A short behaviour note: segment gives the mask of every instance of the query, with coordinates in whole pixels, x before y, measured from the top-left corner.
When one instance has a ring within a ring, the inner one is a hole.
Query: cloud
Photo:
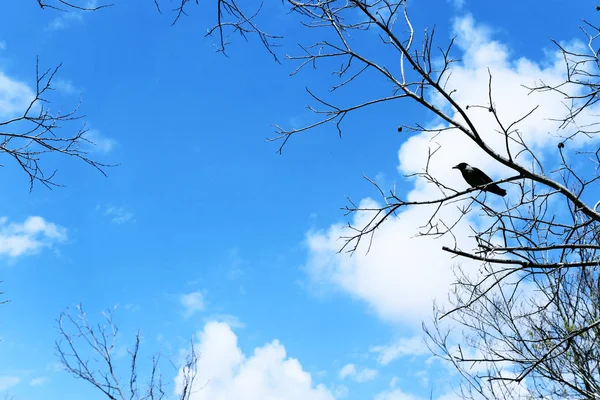
[[[421,398],[410,394],[405,393],[399,389],[396,389],[392,391],[383,392],[379,394],[375,397],[375,400],[425,400]]]
[[[37,216],[30,216],[22,223],[8,223],[8,217],[0,217],[0,256],[6,256],[11,258],[15,258],[27,254],[34,254],[38,252],[43,248],[51,248],[54,244],[66,241],[67,237],[67,230],[53,223],[48,222],[41,217]]]
[[[395,389],[388,391],[384,391],[380,393],[375,396],[374,400],[429,400],[433,398],[433,396],[426,398],[421,397],[406,393],[399,389]],[[434,399],[439,400],[458,400],[463,398],[459,396],[455,393],[451,392],[440,395]],[[519,396],[515,398],[520,398]]]
[[[59,362],[52,362],[54,363],[50,363],[46,364],[45,369],[52,372],[56,372],[63,371],[63,367],[61,363]]]
[[[392,322],[405,322],[417,327],[423,318],[431,312],[432,303],[435,298],[442,299],[446,297],[453,276],[451,270],[452,258],[440,250],[441,245],[452,245],[450,237],[435,242],[426,237],[413,237],[424,223],[422,210],[410,209],[399,215],[398,219],[391,219],[382,225],[376,236],[368,255],[364,246],[351,256],[347,254],[336,254],[341,245],[339,238],[347,235],[346,225],[335,224],[325,231],[310,232],[307,237],[309,256],[306,268],[313,283],[323,286],[331,285],[367,302],[382,319]],[[366,213],[358,213],[352,223],[356,226],[362,226],[370,215]],[[359,203],[361,207],[369,208],[378,207],[377,203],[370,199],[366,199]]]
[[[457,10],[458,10],[462,9],[465,3],[465,0],[446,0]]]
[[[406,356],[416,356],[429,354],[429,351],[423,340],[420,336],[414,336],[401,338],[390,344],[371,347],[370,351],[377,354],[377,362],[382,365],[387,365],[391,362],[399,358]]]
[[[345,378],[356,374],[356,369],[354,364],[347,364],[339,371],[338,375],[340,379],[345,379]]]
[[[243,267],[245,260],[241,257],[239,249],[236,247],[230,249],[229,252],[230,263],[226,275],[227,279],[232,280],[236,280],[240,278],[244,275]]]
[[[420,371],[416,371],[414,375],[421,380],[421,384],[425,387],[427,387],[429,384],[429,372],[426,370],[422,370]]]
[[[80,12],[73,11],[59,16],[54,18],[46,28],[47,31],[56,31],[65,29],[70,26],[74,22],[82,22],[83,18]]]
[[[15,386],[19,383],[21,379],[19,377],[13,376],[0,376],[0,392],[5,391]]]
[[[344,385],[334,385],[333,389],[332,387],[333,394],[336,399],[341,399],[347,397],[349,393],[349,389]]]
[[[205,325],[203,331],[199,333],[199,343],[196,348],[201,356],[196,364],[198,372],[190,400],[211,400],[215,399],[228,400],[242,399],[247,400],[334,400],[334,395],[323,384],[314,384],[310,374],[304,370],[297,359],[287,357],[284,346],[276,340],[256,348],[251,356],[245,357],[238,345],[238,338],[226,323],[210,322]],[[181,369],[176,381],[176,391],[180,393],[183,375]]]
[[[70,80],[68,80],[56,78],[52,82],[52,86],[57,90],[63,93],[68,95],[73,94],[79,91],[73,84]]]
[[[309,231],[306,238],[308,256],[305,268],[313,284],[326,289],[339,290],[363,301],[383,320],[398,324],[402,323],[417,329],[424,318],[431,314],[433,299],[442,307],[447,303],[447,291],[454,280],[452,269],[457,263],[468,272],[476,269],[479,264],[462,259],[457,260],[441,250],[442,246],[455,247],[454,237],[442,237],[418,236],[434,211],[432,206],[405,209],[382,225],[376,233],[369,254],[365,243],[355,254],[337,254],[343,243],[339,238],[350,234],[345,223],[333,224],[325,229]],[[547,134],[557,130],[557,123],[550,118],[565,114],[561,95],[553,93],[531,93],[522,86],[541,81],[551,85],[564,79],[564,63],[554,52],[547,59],[537,62],[523,58],[513,59],[508,48],[492,38],[491,30],[475,23],[471,16],[455,20],[454,25],[457,48],[462,53],[454,57],[463,60],[453,65],[451,77],[448,82],[448,91],[454,90],[453,99],[462,106],[488,104],[488,67],[492,77],[494,103],[501,119],[509,123],[519,119],[536,106],[537,110],[528,118],[517,125],[525,141],[543,158],[545,150],[556,146],[561,139]],[[438,180],[447,186],[459,189],[467,188],[461,174],[451,168],[460,162],[466,162],[481,169],[494,178],[511,177],[511,172],[493,160],[460,132],[449,130],[438,133],[425,132],[413,135],[403,143],[398,153],[398,172],[403,175],[423,172],[431,149],[440,149],[429,162],[429,171]],[[505,154],[504,136],[497,132],[497,125],[492,114],[486,109],[471,107],[467,112],[487,142],[500,153]],[[470,228],[484,222],[482,216],[471,213],[452,229],[461,249],[469,250],[475,247]],[[415,178],[407,182],[413,187],[399,196],[405,200],[434,199],[443,196],[437,188],[421,179]],[[442,208],[433,222],[451,224],[460,217],[459,202]],[[373,214],[368,212],[355,213],[351,224],[361,228]],[[360,206],[368,208],[381,206],[375,200],[367,198],[359,202]],[[488,194],[485,201],[492,205],[499,200]],[[446,107],[439,97],[431,100],[440,107]],[[434,127],[439,121],[431,121],[424,126]],[[443,108],[459,121],[451,109]],[[504,184],[509,193],[513,186]]]
[[[359,383],[361,383],[373,380],[377,375],[377,371],[373,369],[368,368],[364,368],[360,370],[359,370],[354,377],[354,380]]]
[[[30,103],[35,97],[35,95],[31,88],[25,83],[15,80],[0,72],[0,118],[5,118],[12,117],[24,113]]]
[[[237,316],[229,314],[212,314],[203,319],[205,323],[212,322],[221,322],[226,324],[230,327],[234,329],[238,329],[245,328],[246,324],[237,317]]]
[[[138,312],[140,309],[141,311],[141,306],[139,304],[135,304],[129,303],[127,305],[126,303],[123,307],[126,311],[133,312]]]
[[[48,378],[44,376],[40,376],[40,377],[32,379],[30,382],[30,385],[33,386],[41,386],[49,382],[49,380]]]
[[[204,310],[205,308],[204,296],[201,291],[197,291],[186,294],[181,294],[179,298],[181,304],[185,309],[184,316],[189,317],[196,313]]]
[[[102,134],[97,130],[91,129],[86,132],[84,136],[91,146],[91,151],[100,152],[105,154],[110,152],[114,149],[117,144],[115,140],[107,137]]]
[[[73,9],[69,9],[64,11],[54,18],[46,28],[47,31],[55,31],[62,30],[66,29],[75,23],[82,23],[84,14],[90,11],[79,10]],[[92,8],[97,7],[97,0],[90,0],[81,7],[85,8]]]
[[[453,392],[449,392],[437,398],[439,399],[436,400],[461,400],[465,397],[458,395],[459,394]],[[527,398],[530,396],[526,396],[523,398]],[[520,397],[516,397],[514,398],[518,398]]]
[[[134,221],[134,214],[130,211],[125,208],[126,207],[107,206],[103,208],[97,205],[96,210],[101,211],[102,215],[109,217],[112,223],[118,224],[122,224],[130,221]]]
[[[350,378],[356,382],[359,383],[370,381],[376,378],[378,372],[376,370],[368,368],[364,368],[357,370],[356,366],[350,363],[345,365],[338,373],[339,378],[342,379]]]

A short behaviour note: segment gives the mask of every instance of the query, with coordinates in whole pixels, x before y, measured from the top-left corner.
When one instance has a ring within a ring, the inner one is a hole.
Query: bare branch
[[[118,360],[115,354],[118,329],[112,318],[116,307],[103,313],[104,324],[91,325],[82,306],[78,304],[76,316],[68,309],[62,313],[58,320],[59,337],[55,345],[56,354],[64,370],[70,374],[91,384],[111,400],[159,400],[165,397],[166,389],[159,366],[161,358],[160,354],[153,355],[149,377],[143,391],[139,390],[138,367],[141,336],[139,330],[135,336],[134,346],[126,351],[130,357],[129,367]],[[197,370],[198,354],[192,344],[183,366],[183,380],[181,389],[183,394],[179,396],[179,400],[189,400]],[[128,378],[122,378],[121,371],[128,370]],[[122,384],[122,380],[127,383]]]
[[[50,153],[55,153],[77,158],[91,166],[105,175],[105,167],[112,166],[93,159],[82,145],[89,143],[91,148],[94,144],[86,138],[87,128],[81,121],[85,116],[79,114],[79,104],[71,111],[65,113],[61,111],[52,112],[48,105],[49,101],[46,96],[53,90],[52,81],[62,65],[43,71],[39,70],[39,62],[36,62],[36,86],[35,95],[21,115],[4,121],[0,121],[0,150],[12,158],[28,176],[31,190],[36,182],[48,187],[59,186],[55,181],[56,170],[48,172],[42,165],[42,157]],[[59,133],[65,125],[69,125],[81,124],[74,134],[62,137]]]

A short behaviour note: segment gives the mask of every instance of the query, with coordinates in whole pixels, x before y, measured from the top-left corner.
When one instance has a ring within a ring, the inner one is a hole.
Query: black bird
[[[466,182],[471,186],[475,187],[488,184],[494,181],[483,172],[477,168],[471,166],[463,162],[453,167],[453,169],[458,169],[461,173]],[[493,193],[500,196],[505,196],[507,192],[494,183],[485,187],[481,188],[481,190]]]

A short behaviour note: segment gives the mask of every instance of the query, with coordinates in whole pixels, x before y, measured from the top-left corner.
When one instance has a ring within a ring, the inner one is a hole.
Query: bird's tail
[[[491,185],[486,188],[486,191],[490,192],[503,197],[507,194],[506,190],[499,187],[500,186],[495,185]]]

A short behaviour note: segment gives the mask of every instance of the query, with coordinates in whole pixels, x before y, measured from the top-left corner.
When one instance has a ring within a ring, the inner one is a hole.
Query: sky
[[[43,10],[32,0],[1,4],[0,47],[0,119],[5,120],[22,110],[34,87],[36,56],[45,69],[61,64],[50,106],[67,109],[81,101],[94,157],[114,166],[106,169],[106,177],[77,160],[51,156],[44,160],[49,169],[59,168],[56,181],[64,186],[50,190],[38,185],[30,192],[26,176],[3,155],[0,178],[5,195],[0,198],[0,290],[10,302],[0,307],[0,395],[13,394],[15,399],[101,399],[103,394],[60,369],[54,348],[59,314],[81,302],[91,322],[102,322],[102,311],[116,306],[115,321],[120,327],[115,353],[118,364],[126,368],[127,350],[139,329],[142,336],[142,364],[158,351],[174,362],[162,369],[172,394],[177,390],[180,358],[192,339],[200,351],[198,386],[191,399],[342,399],[409,400],[454,398],[458,376],[430,354],[422,337],[421,322],[430,320],[433,300],[444,303],[456,261],[440,251],[444,241],[414,237],[427,218],[427,209],[409,209],[382,226],[368,255],[363,247],[352,256],[338,253],[346,223],[363,221],[366,215],[344,216],[346,197],[363,204],[377,204],[377,193],[363,175],[412,199],[435,195],[432,188],[402,176],[421,171],[433,138],[427,134],[398,133],[397,125],[420,123],[430,127],[441,123],[412,103],[400,102],[360,111],[346,118],[342,139],[332,124],[296,135],[278,155],[278,144],[265,139],[274,136],[274,124],[293,128],[312,121],[306,86],[326,95],[332,79],[328,69],[307,69],[290,77],[297,64],[284,58],[320,34],[303,28],[279,1],[265,5],[260,18],[265,30],[283,35],[277,64],[255,39],[234,37],[226,55],[215,52],[214,39],[203,37],[214,18],[211,7],[190,7],[190,14],[171,27],[173,15],[166,9],[160,15],[152,2],[126,2],[92,13]],[[578,46],[584,39],[577,26],[582,18],[596,18],[593,5],[582,2],[565,7],[560,1],[493,3],[457,0],[408,2],[416,31],[436,25],[438,41],[446,43],[454,36],[460,61],[454,67],[452,81],[460,104],[486,101],[488,67],[499,84],[495,93],[501,115],[511,120],[537,104],[541,111],[521,126],[531,144],[543,154],[556,145],[548,117],[562,111],[560,98],[528,96],[522,85],[560,79],[564,71],[549,38]],[[445,133],[435,138],[442,151],[431,166],[437,177],[460,189],[465,183],[452,166],[464,160],[498,177],[507,172],[465,141]],[[390,89],[388,83],[376,78],[359,81],[336,100],[353,102]],[[396,54],[379,51],[377,34],[369,33],[356,39],[384,63],[397,66]],[[456,228],[459,236],[468,237],[470,218]],[[472,116],[482,127],[490,123],[488,114]],[[443,216],[451,219],[457,211],[448,209]]]

